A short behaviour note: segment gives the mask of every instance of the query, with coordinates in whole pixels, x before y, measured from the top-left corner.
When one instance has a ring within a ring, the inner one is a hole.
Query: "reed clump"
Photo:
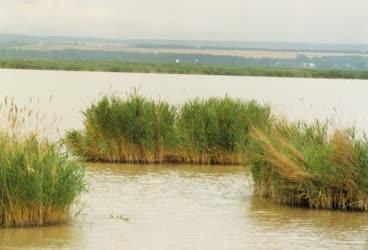
[[[327,123],[319,122],[309,125],[303,122],[292,123],[276,121],[268,129],[264,130],[253,128],[249,145],[251,167],[254,183],[254,189],[255,195],[268,198],[275,201],[293,206],[298,206],[322,209],[330,209],[364,211],[368,210],[368,141],[366,137],[357,138],[354,129],[344,129],[331,131]]]
[[[210,164],[240,164],[245,162],[247,158],[246,146],[249,139],[249,131],[251,126],[263,127],[268,124],[270,117],[270,108],[265,105],[260,105],[254,101],[243,101],[227,97],[223,98],[197,99],[188,102],[182,105],[178,113],[177,126],[177,134],[179,138],[178,150],[178,154],[182,159],[183,162]]]
[[[164,163],[240,164],[246,160],[245,149],[248,142],[249,129],[252,124],[256,126],[263,126],[268,123],[270,115],[270,108],[265,105],[261,105],[253,101],[247,102],[239,100],[234,100],[228,97],[222,98],[211,98],[207,100],[196,99],[185,103],[177,108],[165,102],[150,100],[134,92],[126,97],[116,95],[104,96],[98,101],[93,103],[83,112],[84,120],[84,127],[82,131],[72,130],[67,132],[66,143],[69,149],[76,155],[88,161],[125,162]]]
[[[67,132],[66,139],[67,145],[72,152],[88,161],[123,162],[159,163],[165,161],[165,156],[168,155],[175,142],[175,135],[174,126],[176,113],[175,108],[165,102],[150,100],[140,96],[135,92],[125,98],[117,95],[109,96],[105,96],[97,102],[93,103],[83,112],[84,120],[84,131],[71,130]]]
[[[25,226],[39,226],[62,223],[68,221],[70,217],[70,208],[80,193],[84,191],[86,186],[84,180],[84,167],[80,164],[70,159],[67,153],[65,153],[60,143],[51,142],[41,135],[42,130],[36,133],[37,129],[29,129],[26,119],[31,119],[33,111],[24,107],[20,108],[11,101],[11,103],[5,99],[5,104],[0,106],[2,109],[7,111],[2,113],[0,132],[0,184],[1,188],[0,197],[0,227]]]

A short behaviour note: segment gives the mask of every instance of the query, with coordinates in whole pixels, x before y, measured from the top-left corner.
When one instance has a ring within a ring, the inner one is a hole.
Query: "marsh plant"
[[[247,155],[246,148],[249,138],[249,131],[252,126],[261,127],[267,126],[270,118],[270,108],[265,105],[261,105],[254,101],[243,101],[226,97],[224,98],[196,99],[185,103],[181,106],[178,113],[177,126],[177,134],[179,138],[178,148],[179,154],[183,159],[184,162],[189,162],[210,164],[239,164],[245,162]]]
[[[253,129],[251,142],[248,149],[251,153],[251,167],[255,189],[255,194],[278,202],[296,206],[315,208],[364,211],[368,210],[368,141],[366,137],[357,138],[354,129],[330,129],[328,123],[318,122],[309,125],[303,122],[289,123],[285,121],[275,121],[268,130]]]
[[[335,129],[326,122],[316,121],[315,123],[295,122],[291,123],[271,115],[270,107],[253,101],[240,100],[227,97],[190,100],[179,106],[175,107],[165,102],[150,100],[135,93],[125,96],[117,95],[105,96],[93,103],[83,112],[84,120],[84,129],[80,131],[74,130],[68,132],[66,138],[67,147],[76,155],[88,161],[127,162],[152,162],[159,163],[166,162],[212,164],[245,164],[251,166],[255,195],[267,198],[285,204],[313,208],[367,211],[368,207],[368,137],[357,137],[354,129]]]
[[[68,221],[70,217],[70,213],[69,209],[81,192],[85,191],[84,173],[84,169],[82,165],[70,159],[60,143],[48,140],[43,133],[45,130],[30,126],[38,124],[41,119],[39,114],[26,106],[22,107],[18,107],[12,99],[5,98],[0,110],[1,112],[0,137],[0,185],[2,188],[0,194],[0,227],[21,226],[39,226],[60,223]]]
[[[141,162],[150,163],[163,162],[166,154],[170,151],[175,143],[175,134],[174,127],[176,112],[174,107],[165,102],[146,99],[134,92],[126,97],[122,97],[115,94],[111,96],[103,96],[101,100],[93,103],[83,112],[84,122],[84,131],[73,130],[68,132],[66,138],[66,142],[71,151],[85,159],[91,161],[122,162]]]
[[[73,130],[68,132],[66,136],[66,143],[69,149],[76,155],[88,161],[127,162],[161,163],[163,162],[217,164],[237,164],[245,161],[245,147],[248,141],[248,134],[250,126],[263,126],[269,122],[270,110],[268,106],[259,104],[253,101],[247,102],[239,100],[234,100],[228,97],[222,98],[211,98],[207,100],[198,99],[187,102],[177,108],[163,101],[155,101],[141,96],[136,91],[126,96],[116,95],[106,95],[83,111],[84,127],[82,131]]]

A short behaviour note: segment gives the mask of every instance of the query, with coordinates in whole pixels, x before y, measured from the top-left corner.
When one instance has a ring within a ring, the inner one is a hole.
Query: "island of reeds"
[[[173,106],[163,101],[152,100],[141,96],[135,92],[129,95],[106,95],[90,104],[83,112],[84,126],[83,130],[72,130],[67,132],[65,142],[72,153],[87,161],[117,162],[222,164],[237,164],[250,165],[254,187],[254,195],[267,198],[283,204],[320,209],[330,209],[362,211],[368,210],[368,137],[357,136],[354,129],[334,129],[326,122],[317,121],[311,125],[304,122],[288,122],[272,115],[269,106],[252,101],[233,99],[228,97],[190,100],[179,106]]]
[[[141,96],[135,92],[127,96],[112,95],[103,97],[99,100],[93,103],[83,111],[84,129],[80,131],[74,130],[66,132],[66,145],[76,155],[87,161],[118,162],[163,163],[188,163],[211,164],[240,164],[246,161],[246,147],[249,140],[249,134],[251,126],[263,127],[270,119],[270,108],[266,105],[261,105],[253,101],[244,101],[233,99],[227,97],[223,98],[197,99],[189,101],[178,107],[169,104],[163,101],[151,100]]]
[[[5,112],[1,112],[0,137],[0,184],[1,188],[0,197],[0,227],[27,226],[39,226],[62,223],[68,221],[70,217],[70,208],[80,193],[85,190],[84,173],[84,167],[79,163],[71,159],[65,151],[60,143],[50,141],[39,131],[29,128],[27,120],[35,114],[32,110],[25,107],[20,108],[12,102],[6,100],[0,107]]]
[[[328,123],[320,122],[309,124],[302,122],[289,123],[284,121],[272,122],[270,127],[265,130],[254,128],[251,134],[252,139],[248,146],[255,191],[255,195],[293,206],[298,206],[321,209],[330,209],[364,211],[368,211],[368,142],[367,137],[357,137],[354,129],[329,129]]]

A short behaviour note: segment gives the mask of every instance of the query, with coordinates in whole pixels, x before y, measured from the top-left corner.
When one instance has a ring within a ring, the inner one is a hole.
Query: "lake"
[[[227,76],[178,75],[166,74],[116,73],[92,72],[80,72],[25,70],[0,69],[0,98],[7,96],[14,97],[17,103],[23,103],[31,97],[41,99],[38,109],[50,115],[55,113],[63,119],[58,125],[61,129],[82,128],[81,110],[87,106],[92,100],[98,98],[101,93],[110,93],[118,91],[124,93],[131,91],[138,88],[140,93],[146,96],[166,100],[173,104],[180,104],[189,99],[197,97],[223,96],[227,95],[233,97],[247,99],[255,99],[261,102],[272,104],[276,113],[280,113],[293,120],[298,119],[304,119],[310,121],[316,118],[323,119],[330,119],[337,127],[354,125],[361,129],[368,129],[368,112],[366,112],[368,87],[368,80],[303,79],[260,77]],[[48,103],[50,95],[53,97],[52,103]]]
[[[72,212],[76,213],[82,208],[78,216],[69,224],[42,228],[28,228],[0,229],[0,249],[212,249],[362,249],[368,246],[368,213],[358,213],[292,208],[251,197],[251,180],[247,167],[232,166],[131,165],[89,164],[86,175],[91,190],[83,196]],[[65,129],[82,127],[82,119],[80,111],[102,93],[129,92],[134,88],[139,88],[142,94],[154,98],[160,98],[178,105],[189,99],[196,97],[225,96],[254,99],[272,104],[277,113],[285,114],[290,120],[301,119],[311,121],[316,118],[329,119],[338,127],[354,125],[361,130],[368,130],[367,96],[368,81],[350,80],[300,79],[279,78],[143,74],[17,70],[0,69],[0,98],[7,96],[14,97],[16,102],[22,104],[28,102],[29,98],[40,99],[36,109],[51,115],[55,113],[62,118],[57,125],[63,133]]]
[[[172,166],[93,164],[88,167],[87,176],[91,191],[83,197],[80,203],[84,208],[77,218],[67,225],[25,229],[0,229],[0,249],[158,249],[162,250],[181,249],[330,249],[362,249],[368,242],[367,224],[368,220],[368,213],[347,213],[335,211],[320,211],[282,206],[252,197],[250,191],[251,180],[245,167],[217,166]]]

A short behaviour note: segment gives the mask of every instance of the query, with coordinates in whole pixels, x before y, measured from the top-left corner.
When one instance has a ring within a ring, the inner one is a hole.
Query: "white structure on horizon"
[[[181,62],[180,61],[179,59],[176,59],[176,62],[177,64]]]
[[[303,64],[304,68],[315,69],[316,67],[314,63],[305,63]]]

